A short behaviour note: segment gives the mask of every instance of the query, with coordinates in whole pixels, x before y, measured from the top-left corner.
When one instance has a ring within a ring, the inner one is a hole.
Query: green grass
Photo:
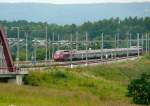
[[[139,76],[141,73],[146,72],[150,72],[150,56],[144,56],[142,59],[138,60],[124,62],[120,63],[116,63],[104,65],[101,65],[83,68],[80,67],[72,69],[66,68],[53,68],[40,72],[36,70],[30,73],[24,80],[27,85],[21,86],[14,85],[8,84],[0,84],[0,106],[14,106],[131,106],[133,105],[131,99],[126,96],[127,92],[127,86],[131,80]]]
[[[98,96],[103,99],[108,98],[112,95],[117,96],[118,98],[123,96],[121,92],[125,92],[126,91],[123,86],[122,86],[118,83],[112,81],[106,80],[102,78],[98,78],[87,76],[80,74],[79,74],[75,72],[71,72],[64,70],[60,70],[59,69],[55,70],[46,72],[34,72],[30,73],[30,77],[29,75],[25,80],[25,83],[29,85],[42,86],[44,86],[50,88],[62,89],[65,90],[78,91],[90,93],[96,96]],[[116,95],[115,95],[114,91],[116,92],[117,90],[118,94]]]

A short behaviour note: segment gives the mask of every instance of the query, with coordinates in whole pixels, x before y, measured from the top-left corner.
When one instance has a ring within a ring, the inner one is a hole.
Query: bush
[[[39,86],[42,80],[41,79],[42,74],[38,73],[35,73],[31,72],[30,74],[24,77],[24,84],[36,86]]]
[[[56,71],[42,72],[31,72],[26,76],[24,78],[24,84],[29,85],[36,86],[40,86],[44,84],[49,85],[55,84],[54,85],[62,83],[66,81],[69,81],[69,77],[70,78],[74,79],[73,78],[70,73],[68,73],[64,71],[58,70],[54,70]]]
[[[134,97],[133,98],[133,102],[139,104],[150,105],[150,74],[143,74],[140,76],[141,77],[132,81],[131,82],[128,86],[128,96]]]
[[[56,72],[52,72],[52,76],[55,78],[60,79],[66,79],[68,77],[66,72],[62,71],[54,71]]]

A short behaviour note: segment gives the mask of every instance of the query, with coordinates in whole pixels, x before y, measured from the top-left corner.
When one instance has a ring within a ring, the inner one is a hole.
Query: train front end
[[[68,60],[69,56],[70,56],[69,51],[59,50],[60,51],[56,51],[53,57],[54,61],[63,61]]]
[[[56,61],[60,61],[64,60],[63,55],[63,51],[56,51],[53,56],[53,59]]]

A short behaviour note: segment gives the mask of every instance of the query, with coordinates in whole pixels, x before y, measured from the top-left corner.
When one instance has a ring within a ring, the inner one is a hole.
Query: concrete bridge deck
[[[8,70],[4,70],[0,69],[0,79],[3,80],[7,81],[9,83],[14,83],[20,85],[24,84],[23,83],[23,77],[28,74],[28,71],[24,71],[18,70],[15,72],[9,72]]]

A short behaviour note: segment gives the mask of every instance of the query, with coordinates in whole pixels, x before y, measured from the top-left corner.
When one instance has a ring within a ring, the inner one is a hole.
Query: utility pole
[[[129,43],[128,45],[129,41],[128,36],[127,34],[127,60],[129,56]]]
[[[70,44],[71,56],[71,60],[70,58],[71,64],[71,68],[73,68],[72,59],[72,54],[73,56],[72,51],[73,53],[72,46],[72,35],[71,33]]]
[[[58,42],[58,46],[57,50],[61,49],[60,48],[60,35],[58,33],[58,40],[57,44]]]
[[[54,38],[55,40],[54,36],[55,38],[55,33],[53,31],[52,38],[52,58],[53,60],[54,48]]]
[[[115,33],[115,59],[116,61],[117,52],[116,54],[117,50],[116,52],[117,48],[117,35]]]
[[[28,61],[28,35],[29,34],[25,33],[26,41],[26,61]]]
[[[20,52],[19,54],[20,48],[19,47],[20,35],[20,27],[13,27],[10,29],[16,29],[17,31],[17,55],[16,59],[17,63],[17,66],[19,66],[19,56]]]
[[[103,40],[103,36],[104,36],[102,31],[101,38],[101,62],[103,59],[103,47],[104,49],[103,45],[104,46]]]
[[[80,33],[76,32],[76,50],[78,50],[78,34]]]
[[[119,43],[120,39],[119,41],[120,31],[120,24],[121,22],[119,18],[118,23],[118,29],[117,40],[118,38],[117,43],[117,48],[119,48]]]
[[[48,57],[47,54],[48,49],[47,36],[48,35],[47,32],[48,34],[47,29],[47,23],[46,26],[45,32],[46,42],[46,50],[45,59],[45,63],[48,59],[46,58]]]
[[[119,35],[120,35],[118,31],[117,38],[117,48],[119,48],[119,42],[120,40]]]
[[[140,54],[139,45],[140,47],[139,42],[139,33],[137,33],[137,41],[138,53],[138,58]]]
[[[149,33],[147,34],[148,38],[147,37],[148,43],[147,42],[148,45],[148,54],[149,52]]]
[[[35,38],[34,51],[34,62],[36,63],[37,51],[37,39]]]
[[[141,38],[142,48],[142,55],[143,53],[144,49],[143,51],[144,47],[144,45],[143,38],[144,40],[143,35],[142,33],[142,40]]]
[[[129,47],[133,46],[132,45],[132,34],[130,32],[129,36],[130,36],[129,40],[130,38],[130,42]]]
[[[148,50],[147,49],[148,44],[147,43],[147,32],[146,35],[146,55]]]
[[[49,36],[49,60],[51,60],[51,40]]]
[[[88,33],[86,31],[86,62],[85,66],[89,65],[88,64]]]

